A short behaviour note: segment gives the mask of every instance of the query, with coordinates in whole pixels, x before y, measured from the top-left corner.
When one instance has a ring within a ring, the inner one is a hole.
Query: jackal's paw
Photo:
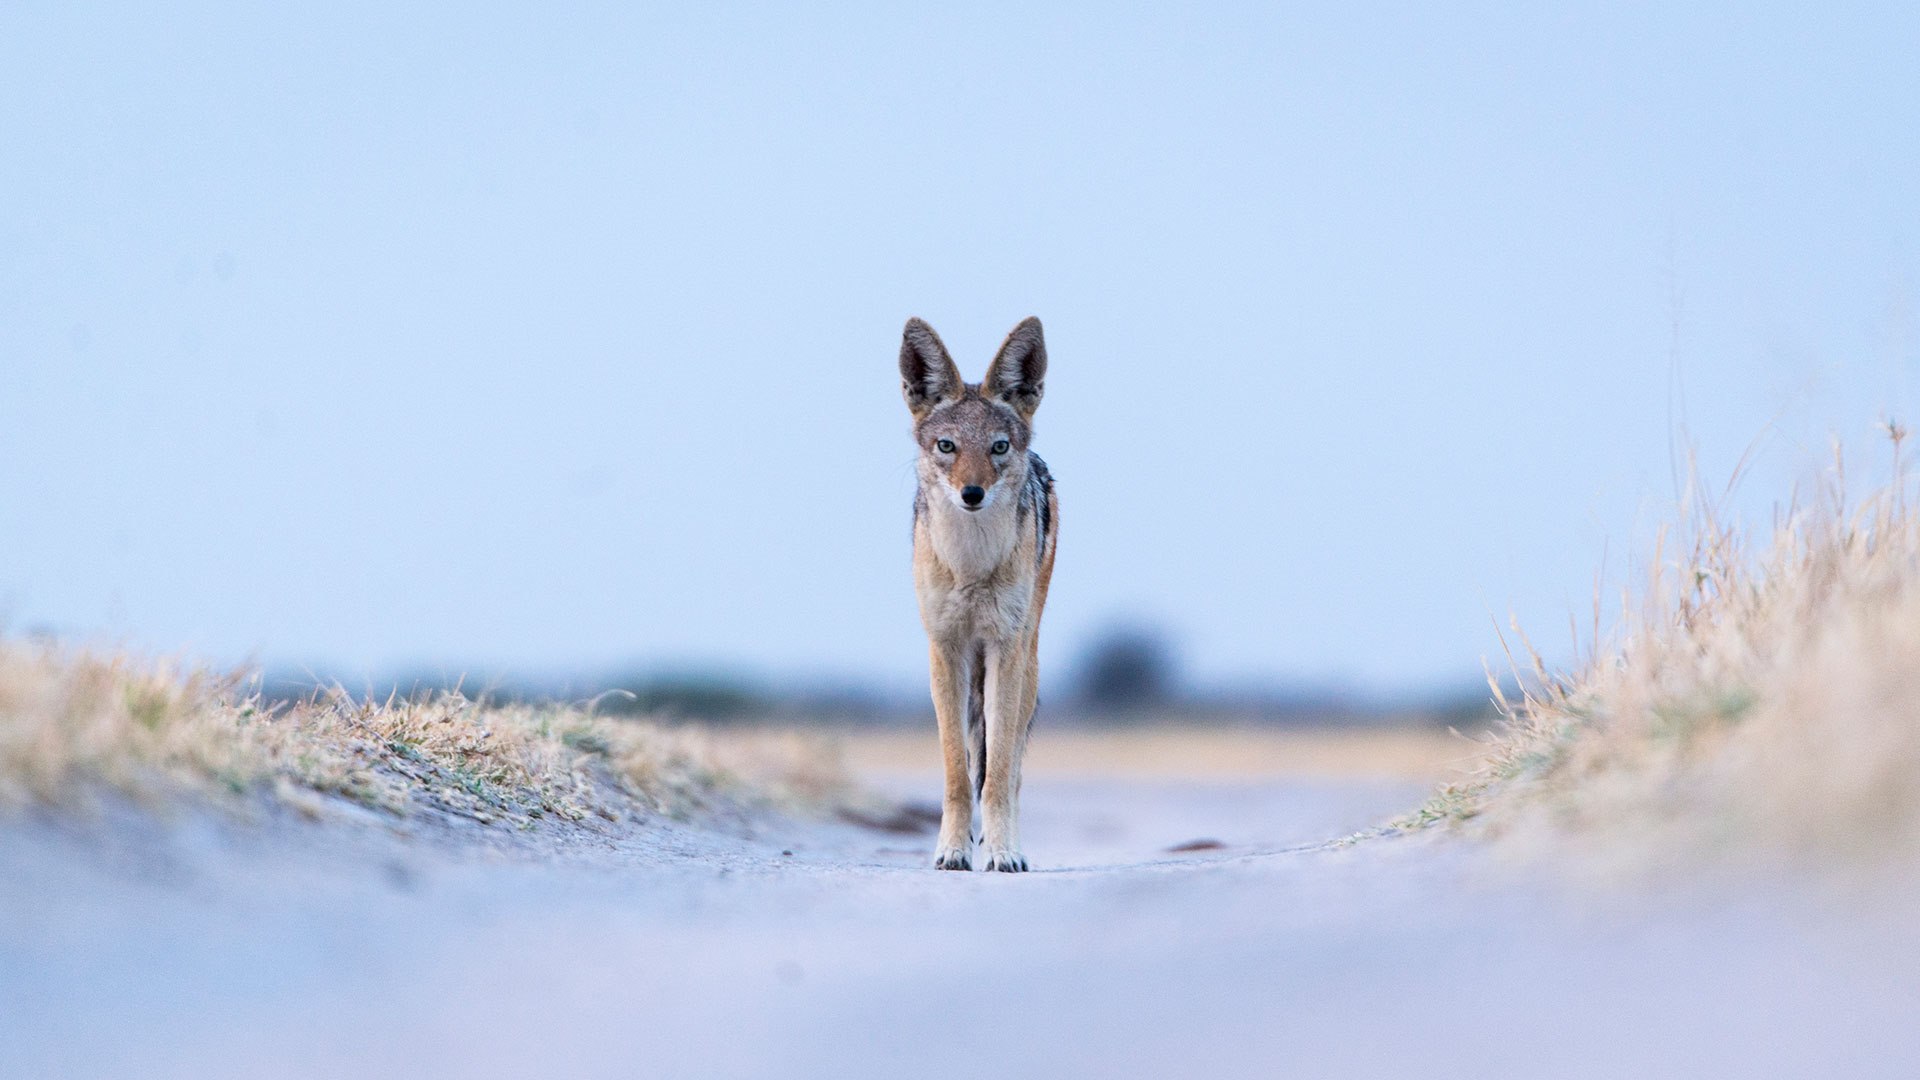
[[[1027,872],[1028,864],[1024,857],[1016,851],[1002,850],[989,853],[984,870],[1004,872]]]
[[[968,849],[959,847],[941,847],[936,852],[934,866],[941,870],[967,871],[971,869],[971,858]]]

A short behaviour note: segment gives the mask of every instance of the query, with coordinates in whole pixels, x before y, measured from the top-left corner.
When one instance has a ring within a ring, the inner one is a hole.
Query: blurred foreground
[[[1920,940],[1898,892],[1836,898],[1784,877],[1667,899],[1607,903],[1432,832],[1330,844],[1406,811],[1458,755],[1459,740],[1418,732],[1360,744],[1344,733],[1299,736],[1163,729],[1113,735],[1039,732],[1023,802],[1030,875],[933,872],[930,830],[911,814],[878,821],[759,812],[563,833],[566,843],[504,844],[500,824],[418,834],[345,800],[322,820],[269,811],[249,823],[195,811],[162,819],[109,802],[87,820],[31,812],[0,832],[0,1075],[12,1077],[694,1077],[1097,1076],[1749,1077],[1825,1075],[1909,1077],[1920,1067],[1911,1018],[1920,1008]],[[860,780],[907,808],[937,796],[939,776],[909,739],[854,737],[845,750]]]

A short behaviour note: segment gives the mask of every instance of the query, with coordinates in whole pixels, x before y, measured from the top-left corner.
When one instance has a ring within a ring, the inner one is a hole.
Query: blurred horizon
[[[736,666],[695,667],[634,663],[597,669],[514,670],[402,669],[347,677],[310,667],[257,668],[254,686],[271,702],[297,702],[339,691],[367,702],[455,693],[474,701],[571,704],[599,714],[687,721],[878,727],[933,722],[926,685],[908,686],[816,673],[807,679],[779,678]],[[1124,727],[1160,723],[1279,727],[1422,725],[1479,729],[1494,721],[1495,713],[1486,681],[1428,688],[1383,688],[1331,682],[1194,680],[1186,669],[1178,645],[1153,628],[1122,623],[1108,628],[1058,669],[1049,671],[1036,721],[1046,725]],[[1516,673],[1496,672],[1508,697],[1515,697]]]
[[[345,4],[304,11],[190,3],[154,10],[75,2],[0,10],[0,489],[0,629],[370,683],[421,672],[533,681],[719,672],[753,685],[918,691],[926,662],[907,566],[913,453],[894,366],[902,321],[926,316],[975,379],[1005,331],[1029,313],[1045,321],[1052,365],[1035,441],[1061,483],[1062,549],[1042,640],[1044,678],[1070,680],[1118,627],[1146,628],[1176,654],[1182,693],[1437,700],[1476,685],[1511,613],[1556,664],[1572,658],[1598,579],[1612,595],[1668,519],[1689,457],[1714,489],[1760,446],[1728,512],[1762,519],[1843,440],[1860,484],[1887,473],[1874,425],[1911,415],[1920,344],[1920,141],[1914,138],[1920,10],[1904,5],[1667,9],[1174,8],[686,9],[591,4],[563,11]]]

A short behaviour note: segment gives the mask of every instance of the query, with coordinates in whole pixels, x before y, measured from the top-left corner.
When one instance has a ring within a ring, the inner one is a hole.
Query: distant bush
[[[720,676],[674,675],[614,684],[619,688],[601,695],[595,711],[611,714],[637,714],[720,721],[767,715],[774,710],[774,704],[767,696],[745,682]]]
[[[1171,650],[1162,636],[1138,628],[1122,628],[1108,632],[1090,647],[1081,662],[1077,690],[1082,704],[1090,708],[1119,711],[1139,711],[1163,706],[1174,697],[1175,668]]]

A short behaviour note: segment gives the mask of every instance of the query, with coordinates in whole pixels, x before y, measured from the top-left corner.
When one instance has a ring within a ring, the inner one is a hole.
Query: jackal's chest
[[[1004,522],[984,513],[953,521],[936,512],[919,522],[915,537],[916,582],[923,621],[930,634],[947,640],[966,639],[1010,640],[1024,629],[1034,590],[1034,576],[1027,561],[1017,557],[1020,547],[1017,523],[1010,514]]]
[[[941,641],[1009,642],[1018,639],[1026,628],[1032,597],[1031,586],[991,580],[962,585],[936,581],[922,586],[919,596],[923,622],[930,636]]]
[[[969,585],[984,582],[996,576],[1011,558],[1019,540],[1016,516],[1005,507],[995,507],[974,514],[938,507],[930,510],[924,521],[924,542],[930,546],[932,555],[950,571],[958,584]]]

